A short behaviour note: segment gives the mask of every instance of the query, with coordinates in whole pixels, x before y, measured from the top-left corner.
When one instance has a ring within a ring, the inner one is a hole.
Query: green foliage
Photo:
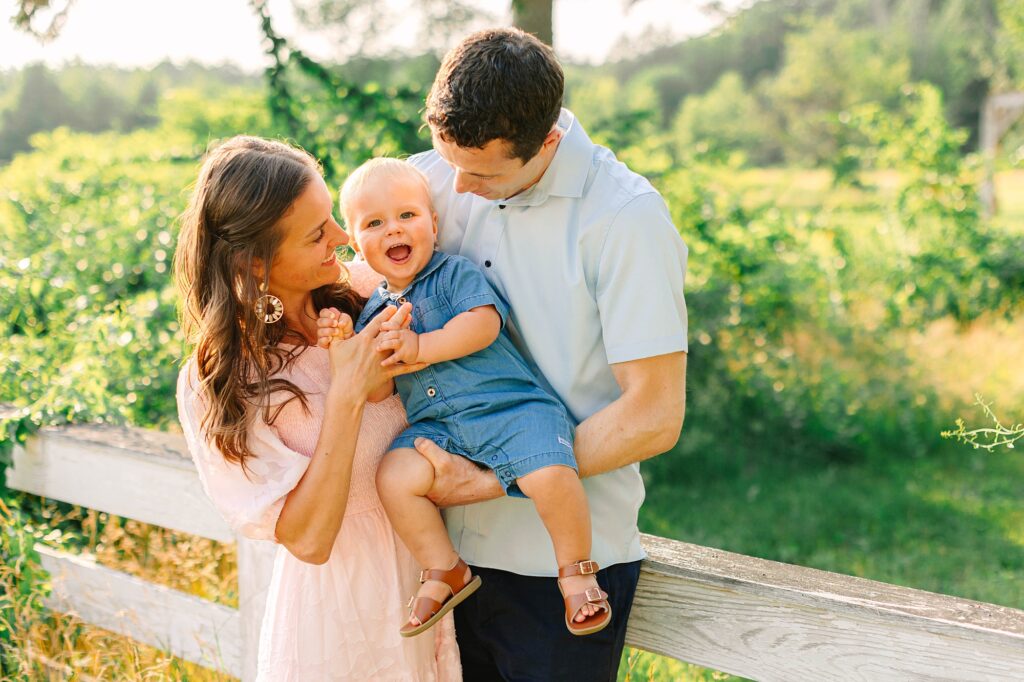
[[[169,269],[176,236],[176,216],[181,212],[202,146],[181,132],[164,130],[93,136],[61,130],[33,137],[37,152],[20,155],[0,173],[0,238],[11,246],[0,255],[0,333],[6,341],[0,348],[0,402],[14,407],[0,416],[0,450],[5,451],[39,425],[75,421],[108,421],[161,426],[173,419],[174,383],[184,351],[179,337]]]
[[[910,79],[909,60],[886,44],[877,33],[866,31],[850,31],[840,26],[830,17],[808,27],[805,32],[787,37],[785,62],[778,75],[768,87],[768,93],[785,126],[787,158],[793,161],[816,164],[828,161],[836,151],[835,113],[857,104],[876,101],[888,107],[898,101],[901,86]]]
[[[756,96],[749,92],[738,73],[727,71],[707,94],[690,96],[686,99],[674,123],[674,140],[678,150],[677,154],[684,157],[695,152],[706,159],[725,158],[734,153],[742,154],[743,160],[754,165],[772,164],[781,160],[781,150],[778,144],[779,131],[771,113],[764,108]]]
[[[17,510],[11,509],[0,497],[0,676],[4,679],[16,679],[33,672],[32,663],[27,658],[22,646],[29,628],[44,616],[43,600],[50,592],[49,576],[42,567],[35,543],[42,538],[43,532],[25,524]]]
[[[174,89],[165,93],[158,104],[158,118],[166,129],[186,132],[198,141],[210,141],[228,138],[239,133],[267,137],[277,137],[282,131],[274,124],[267,108],[265,94],[254,88],[231,87],[223,89],[215,98],[199,89],[189,88]]]
[[[650,177],[656,177],[664,173],[671,167],[673,160],[666,145],[666,136],[658,122],[656,93],[650,81],[642,80],[623,85],[610,76],[580,75],[568,87],[565,100],[568,106],[578,115],[593,141],[616,151],[619,158],[633,169]]]
[[[285,41],[274,29],[265,0],[249,0],[260,20],[271,62],[266,72],[269,89],[269,103],[275,125],[288,137],[321,161],[328,184],[338,186],[348,171],[372,156],[395,156],[429,148],[429,139],[421,135],[418,114],[426,90],[417,86],[381,86],[376,83],[357,84],[337,70],[319,63]]]
[[[51,129],[59,125],[69,123],[73,116],[73,112],[54,78],[43,65],[38,64],[26,68],[23,73],[18,97],[11,108],[3,112],[0,130],[0,160],[8,158],[15,152],[28,148],[28,137],[35,132]]]
[[[890,310],[893,317],[905,323],[951,315],[962,323],[990,311],[1015,312],[1024,283],[1024,265],[1019,256],[1024,242],[1019,234],[1008,233],[981,219],[976,191],[979,178],[978,158],[960,153],[968,134],[966,130],[951,128],[946,121],[940,92],[931,85],[921,84],[903,87],[903,102],[895,115],[875,102],[855,107],[839,116],[847,137],[836,173],[837,181],[856,176],[856,169],[871,168],[899,169],[902,181],[892,209],[897,226],[911,245],[906,251],[907,267],[918,276],[908,291],[911,308]]]
[[[16,153],[30,149],[30,135],[64,126],[80,131],[99,132],[108,130],[127,131],[158,125],[158,103],[165,92],[185,88],[211,103],[223,99],[227,90],[239,101],[233,102],[249,108],[259,98],[258,79],[245,75],[231,67],[201,67],[195,64],[176,65],[165,62],[151,69],[124,69],[77,64],[70,64],[53,73],[41,64],[28,65],[24,70],[0,74],[0,111],[0,163],[9,159]],[[164,107],[164,112],[177,112],[179,106]]]

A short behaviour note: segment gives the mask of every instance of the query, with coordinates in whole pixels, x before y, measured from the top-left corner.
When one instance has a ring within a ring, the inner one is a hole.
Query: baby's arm
[[[379,336],[382,340],[378,348],[382,350],[393,349],[394,353],[382,363],[386,366],[400,362],[423,362],[431,364],[457,359],[482,350],[494,342],[500,332],[502,321],[497,309],[492,304],[476,307],[455,316],[440,330],[419,334],[407,329],[385,332]]]

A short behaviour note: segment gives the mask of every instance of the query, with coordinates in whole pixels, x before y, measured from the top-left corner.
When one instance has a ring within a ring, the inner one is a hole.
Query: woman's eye
[[[325,230],[322,227],[319,232],[319,234],[315,241],[317,243],[321,242],[326,234]]]

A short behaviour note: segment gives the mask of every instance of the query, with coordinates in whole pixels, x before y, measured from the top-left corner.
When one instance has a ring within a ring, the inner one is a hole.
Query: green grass
[[[922,459],[894,459],[878,464],[795,467],[784,463],[755,467],[734,478],[703,476],[701,462],[688,462],[686,480],[658,484],[657,473],[671,464],[655,460],[647,466],[648,496],[642,511],[641,527],[646,532],[759,557],[1024,609],[1024,458],[1012,451],[990,453],[952,446]]]

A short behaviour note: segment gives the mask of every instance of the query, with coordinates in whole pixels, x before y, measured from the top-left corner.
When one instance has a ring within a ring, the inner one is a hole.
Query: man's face
[[[559,131],[553,130],[545,141],[539,153],[525,163],[521,159],[511,157],[510,143],[501,139],[490,140],[483,148],[466,148],[444,140],[432,130],[433,146],[440,156],[451,166],[455,173],[454,188],[457,193],[472,193],[485,199],[496,200],[512,197],[535,184],[547,169],[560,136]]]

